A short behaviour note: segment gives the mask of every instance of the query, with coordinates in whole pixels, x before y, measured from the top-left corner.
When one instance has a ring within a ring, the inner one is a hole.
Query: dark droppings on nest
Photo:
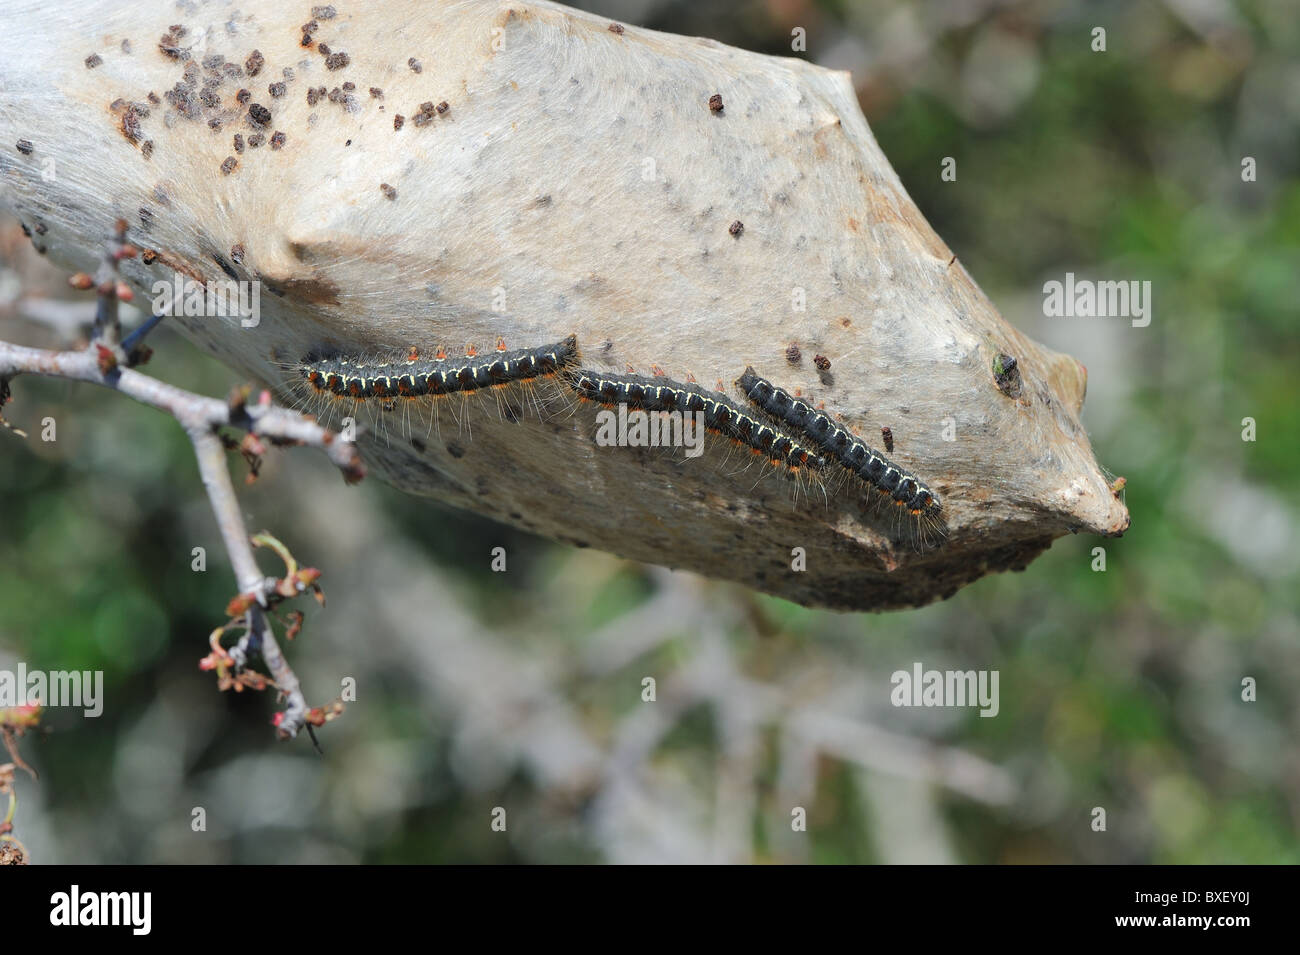
[[[123,114],[121,121],[121,130],[125,138],[134,145],[140,141],[141,137],[140,114],[134,106],[129,106]]]
[[[1005,353],[998,353],[991,364],[995,382],[1002,393],[1011,398],[1019,398],[1023,389],[1023,383],[1017,359],[1013,356]]]
[[[162,54],[170,59],[177,60],[187,59],[189,55],[188,51],[183,51],[179,46],[179,34],[169,32],[161,36],[158,43],[158,49]]]

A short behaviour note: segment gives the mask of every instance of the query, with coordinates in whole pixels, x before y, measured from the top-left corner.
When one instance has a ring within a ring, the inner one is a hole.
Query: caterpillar
[[[942,508],[940,498],[915,475],[894,463],[834,421],[824,412],[818,410],[758,375],[751,366],[735,382],[743,394],[767,415],[808,438],[825,460],[837,462],[878,491],[889,496],[897,506],[908,508],[916,516],[937,518]]]
[[[751,366],[736,382],[742,394],[764,414],[756,416],[726,396],[692,383],[681,383],[662,377],[604,373],[577,367],[582,359],[575,334],[555,344],[507,351],[499,339],[496,354],[481,359],[471,348],[464,358],[450,358],[440,349],[432,359],[422,358],[414,348],[403,358],[358,359],[343,357],[305,359],[297,365],[298,375],[317,396],[377,403],[384,411],[394,407],[398,399],[471,393],[544,378],[558,378],[580,398],[611,406],[620,404],[648,412],[702,413],[704,427],[796,473],[821,474],[829,464],[837,463],[923,520],[937,520],[942,507],[939,497],[915,475],[898,466],[821,412],[757,375]]]
[[[629,407],[651,412],[702,412],[706,429],[765,455],[774,463],[782,465],[794,472],[820,470],[821,460],[814,451],[770,424],[752,415],[725,396],[705,389],[694,383],[683,384],[666,379],[647,378],[642,376],[609,374],[581,369],[567,376],[570,386],[580,398],[611,406],[622,403]]]
[[[332,358],[314,361],[306,360],[299,365],[299,374],[317,393],[358,400],[408,398],[470,392],[556,375],[578,363],[580,357],[575,334],[556,344],[504,352],[504,342],[498,341],[498,354],[479,360],[473,352],[465,358],[448,358],[441,350],[434,359],[422,359],[414,349],[404,358],[396,360]]]

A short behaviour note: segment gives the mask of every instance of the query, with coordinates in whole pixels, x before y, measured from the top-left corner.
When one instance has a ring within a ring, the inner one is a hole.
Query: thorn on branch
[[[152,354],[152,350],[142,344],[144,338],[168,316],[165,310],[163,313],[153,315],[130,333],[122,342],[122,347],[129,357],[128,366],[133,367],[139,364],[144,364]]]

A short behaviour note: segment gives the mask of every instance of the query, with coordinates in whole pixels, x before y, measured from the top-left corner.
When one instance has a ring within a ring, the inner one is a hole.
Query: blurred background
[[[271,453],[256,484],[239,490],[250,530],[268,528],[323,574],[328,607],[306,606],[307,627],[286,650],[314,705],[338,696],[340,679],[355,678],[358,700],[321,732],[323,758],[307,742],[276,743],[268,694],[225,692],[196,666],[235,586],[186,439],[171,419],[95,388],[20,377],[5,416],[30,437],[0,431],[0,668],[103,670],[107,705],[98,720],[54,709],[20,749],[42,778],[18,777],[15,828],[37,862],[969,862],[1300,863],[1300,549],[1296,544],[1300,458],[1300,22],[1292,3],[1179,0],[1137,3],[614,0],[580,5],[617,20],[851,70],[866,117],[914,200],[1011,323],[1090,369],[1086,419],[1099,461],[1126,478],[1133,528],[1120,540],[1066,537],[1022,573],[985,578],[938,606],[883,615],[819,613],[726,585],[552,543],[393,490],[372,479],[349,489],[322,456],[304,449]],[[87,308],[11,221],[0,226],[0,339],[50,346]],[[1042,284],[1075,275],[1153,282],[1153,322],[1043,318]],[[1000,714],[890,706],[891,672],[924,667],[1000,670]],[[223,396],[238,379],[163,327],[147,372],[204,393]],[[499,544],[509,552],[509,573],[489,573],[485,554]],[[191,571],[192,547],[208,548],[208,571]],[[944,156],[957,159],[957,182],[940,181]],[[57,442],[39,439],[44,416],[57,419]],[[807,832],[791,831],[792,808],[806,809]],[[507,831],[491,830],[493,807],[507,809]],[[1091,51],[1093,27],[1106,28],[1106,52]],[[1258,681],[1258,700],[1242,702],[1243,678]],[[1242,182],[1242,158],[1255,159],[1257,181]],[[193,808],[206,810],[207,831],[191,831]],[[1107,810],[1106,832],[1092,830],[1093,807]],[[656,679],[657,702],[641,701],[646,676]],[[1244,417],[1256,420],[1257,441],[1242,441]],[[806,51],[790,52],[795,28],[806,31]],[[1092,570],[1096,546],[1106,548],[1106,571]]]

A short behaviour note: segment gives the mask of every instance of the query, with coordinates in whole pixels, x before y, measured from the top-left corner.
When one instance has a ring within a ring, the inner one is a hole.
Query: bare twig
[[[0,341],[0,380],[11,379],[23,373],[91,383],[114,390],[174,417],[191,436],[222,427],[231,427],[264,437],[279,445],[305,445],[321,449],[341,471],[350,484],[364,477],[365,469],[355,446],[306,416],[272,405],[268,394],[264,393],[256,404],[248,405],[240,401],[228,402],[195,394],[119,366],[101,368],[101,356],[96,353],[97,342],[84,351],[53,351],[23,347]]]
[[[200,473],[237,580],[245,634],[227,656],[239,670],[246,666],[250,654],[259,653],[287,704],[275,721],[281,738],[293,738],[304,725],[319,725],[337,713],[333,706],[309,710],[297,678],[278,646],[267,611],[272,601],[311,588],[314,577],[301,577],[288,557],[289,572],[283,582],[267,577],[257,565],[231,481],[219,428],[240,428],[251,436],[241,448],[249,457],[261,452],[260,437],[276,445],[306,445],[322,450],[352,484],[366,473],[355,445],[303,415],[273,405],[266,391],[250,404],[247,389],[236,392],[226,401],[201,396],[156,380],[129,368],[141,341],[158,322],[149,320],[123,343],[117,305],[132,294],[117,278],[117,263],[136,254],[125,240],[125,223],[120,221],[94,280],[82,273],[70,281],[76,288],[97,288],[99,303],[91,339],[84,351],[49,351],[0,342],[0,408],[9,397],[9,380],[23,373],[92,383],[118,392],[171,415],[184,428],[194,447]],[[289,593],[275,589],[279,586],[289,587]],[[266,534],[259,541],[275,541]]]
[[[210,500],[235,573],[240,593],[256,595],[256,602],[247,609],[247,631],[237,648],[243,658],[235,657],[239,666],[246,666],[248,652],[258,652],[270,671],[274,682],[286,700],[286,706],[277,723],[279,735],[292,739],[303,726],[308,708],[297,678],[279,648],[266,612],[266,603],[271,584],[257,565],[226,464],[224,446],[209,428],[187,428],[194,446],[202,480]]]

